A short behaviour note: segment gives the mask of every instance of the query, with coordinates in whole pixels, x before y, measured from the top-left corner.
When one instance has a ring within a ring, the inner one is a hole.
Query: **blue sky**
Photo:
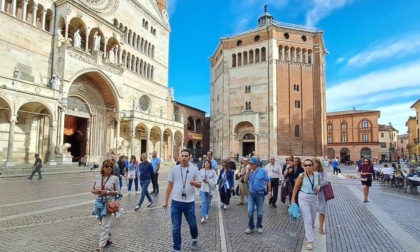
[[[316,27],[324,32],[324,40],[329,53],[326,57],[327,89],[327,112],[355,109],[382,111],[378,123],[385,124],[391,123],[403,135],[407,130],[405,124],[409,116],[415,116],[415,112],[409,107],[420,98],[420,0],[397,1],[393,0],[225,0],[167,0],[171,27],[169,69],[169,86],[175,88],[175,100],[210,113],[210,64],[208,59],[212,56],[222,37],[233,36],[238,33],[256,28],[258,17],[263,14],[263,5],[268,4],[268,11],[277,21]]]

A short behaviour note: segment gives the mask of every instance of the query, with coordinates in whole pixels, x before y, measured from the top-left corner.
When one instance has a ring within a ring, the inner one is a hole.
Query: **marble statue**
[[[94,50],[92,51],[100,51],[100,45],[101,37],[98,33],[98,31],[96,31],[94,37]]]
[[[111,63],[115,63],[115,56],[114,49],[115,51],[115,46],[113,46],[109,52],[109,62]]]
[[[52,76],[52,79],[50,81],[50,85],[51,89],[59,91],[60,90],[61,82],[61,78],[57,72],[55,70]]]
[[[80,48],[81,46],[81,38],[80,31],[78,28],[74,34],[73,41],[73,46],[77,48]]]
[[[63,156],[64,157],[72,157],[71,154],[68,149],[71,148],[71,144],[69,143],[64,143],[64,144],[60,146],[60,152]]]

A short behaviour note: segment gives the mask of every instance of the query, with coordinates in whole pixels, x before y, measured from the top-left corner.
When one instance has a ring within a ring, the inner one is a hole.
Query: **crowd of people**
[[[305,229],[305,235],[307,242],[306,249],[310,250],[314,248],[314,238],[313,229],[316,216],[319,212],[319,234],[325,235],[324,226],[327,202],[324,198],[321,188],[328,183],[327,175],[319,159],[307,159],[303,161],[298,157],[291,156],[286,159],[286,163],[282,166],[277,162],[274,156],[270,156],[267,165],[263,166],[257,155],[250,157],[243,157],[238,169],[235,162],[227,158],[223,160],[220,170],[211,150],[194,164],[191,160],[192,156],[188,149],[183,149],[176,165],[171,168],[168,175],[168,183],[162,205],[170,215],[172,223],[173,251],[180,251],[182,242],[181,232],[182,220],[184,214],[190,230],[192,251],[198,248],[198,230],[195,212],[197,194],[201,200],[201,218],[200,223],[204,224],[209,219],[213,197],[217,196],[221,209],[228,210],[233,195],[239,195],[238,206],[247,205],[248,221],[244,230],[245,234],[250,234],[255,231],[259,234],[263,233],[264,202],[267,198],[269,206],[276,208],[279,201],[289,205],[294,203],[299,205]],[[91,192],[98,195],[95,204],[95,211],[99,217],[101,225],[101,236],[98,251],[103,251],[105,247],[112,243],[110,230],[111,214],[107,213],[104,202],[115,200],[122,196],[121,189],[123,177],[127,179],[128,196],[130,197],[133,183],[137,194],[142,194],[134,211],[139,211],[145,198],[149,201],[148,207],[154,207],[154,202],[148,191],[149,184],[153,183],[153,195],[159,195],[159,189],[157,176],[160,166],[160,160],[153,151],[150,163],[146,153],[142,153],[140,162],[132,155],[129,162],[126,157],[122,156],[117,160],[106,160],[102,165],[100,173],[95,179]],[[256,222],[253,218],[256,211]],[[141,188],[139,192],[138,184]]]

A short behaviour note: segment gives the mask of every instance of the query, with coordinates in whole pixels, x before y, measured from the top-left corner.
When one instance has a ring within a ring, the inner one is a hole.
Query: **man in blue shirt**
[[[266,183],[268,187],[268,199],[271,199],[271,183],[267,173],[263,168],[258,166],[258,158],[255,156],[250,159],[248,169],[244,180],[249,184],[248,207],[248,218],[249,220],[248,227],[245,231],[246,235],[252,233],[255,227],[254,220],[254,210],[256,206],[257,212],[257,231],[260,235],[262,232],[263,206],[265,193]]]
[[[139,164],[138,169],[140,173],[140,184],[142,189],[141,192],[141,196],[139,201],[136,207],[135,206],[135,211],[139,210],[146,196],[149,202],[148,208],[153,207],[154,205],[153,201],[148,191],[148,187],[153,177],[154,172],[152,164],[147,160],[147,153],[142,153],[141,158],[142,162]]]
[[[154,173],[152,180],[153,190],[154,191],[150,194],[157,195],[159,194],[159,190],[158,179],[159,171],[160,167],[161,159],[157,157],[157,152],[153,150],[151,162],[153,167]]]
[[[217,175],[218,173],[217,167],[218,165],[216,159],[215,161],[213,157],[213,153],[212,151],[208,151],[207,154],[207,158],[211,161],[212,167],[212,169],[214,169],[216,173]]]

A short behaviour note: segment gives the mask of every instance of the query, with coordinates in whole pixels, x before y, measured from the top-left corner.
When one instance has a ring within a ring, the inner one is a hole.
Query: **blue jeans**
[[[211,196],[209,192],[200,191],[201,200],[202,204],[202,217],[207,217],[209,214],[211,208],[211,204],[212,194]]]
[[[128,191],[131,192],[132,184],[134,181],[135,189],[136,193],[138,190],[138,177],[133,178],[135,179],[129,179],[128,182]]]
[[[262,228],[263,209],[264,197],[264,193],[252,193],[250,192],[248,196],[248,215],[249,221],[248,226],[252,231],[255,227],[254,220],[254,205],[256,205],[257,209],[257,228]]]
[[[140,180],[140,185],[142,189],[141,194],[140,200],[139,201],[138,205],[140,208],[144,200],[145,196],[146,196],[149,202],[150,203],[154,202],[153,201],[148,191],[148,187],[151,181],[150,179],[145,179],[147,180]]]
[[[195,210],[195,202],[186,203],[172,200],[171,211],[172,226],[173,242],[174,242],[173,249],[179,251],[181,248],[182,241],[181,237],[181,233],[182,213],[183,213],[190,228],[190,233],[193,240],[198,238],[198,230],[196,221]]]

